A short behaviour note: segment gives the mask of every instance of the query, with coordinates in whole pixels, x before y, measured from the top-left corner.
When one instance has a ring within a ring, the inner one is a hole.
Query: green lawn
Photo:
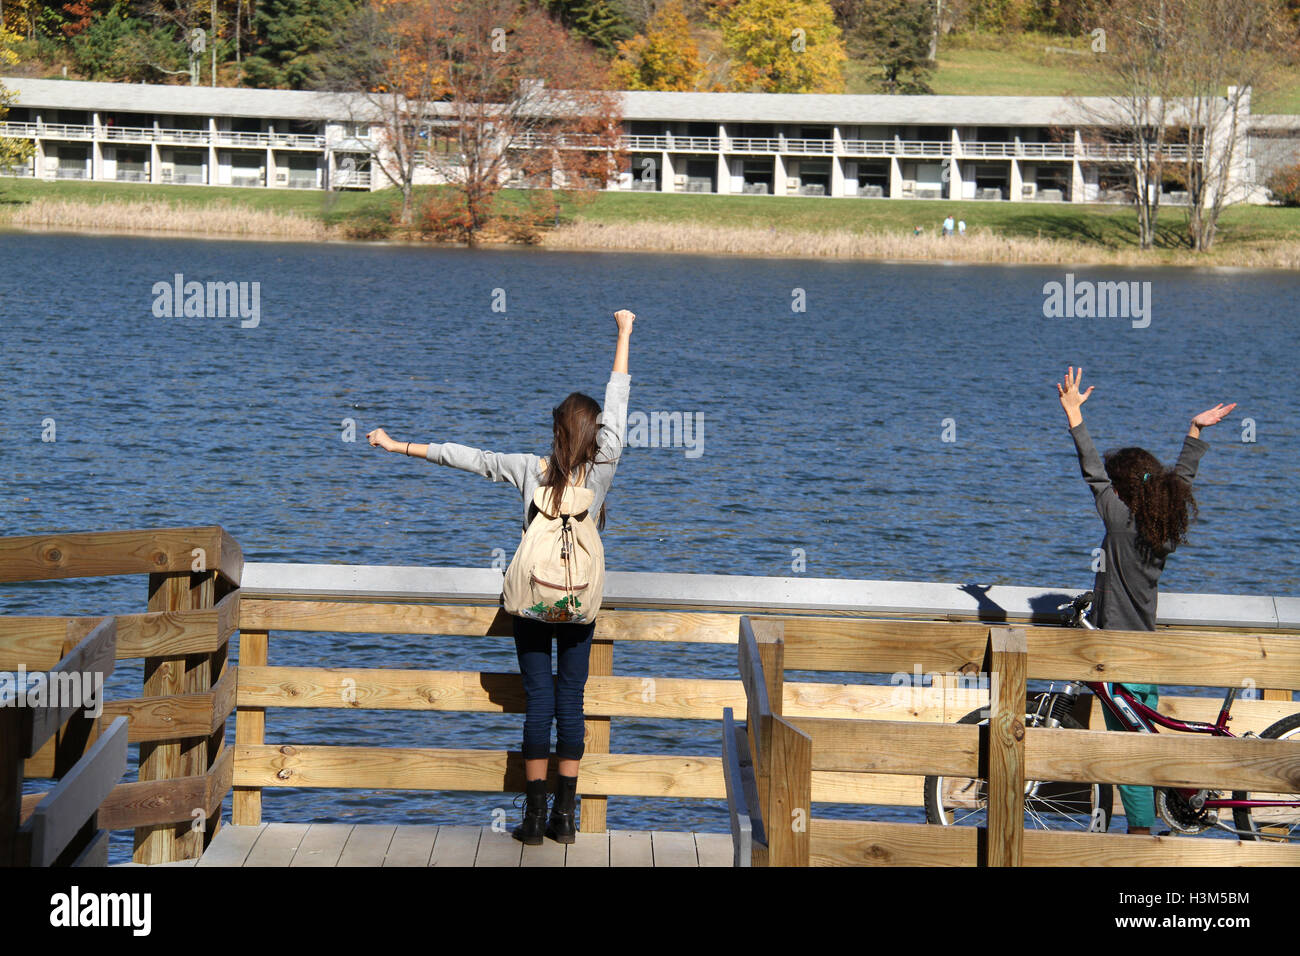
[[[30,179],[0,178],[0,215],[7,204],[29,202],[36,198],[82,202],[117,201],[142,202],[159,201],[190,206],[229,204],[260,210],[271,210],[319,218],[328,223],[335,223],[373,211],[387,208],[401,197],[392,190],[374,193],[355,191],[328,193],[313,190],[255,189],[249,188],[70,181],[42,181]]]
[[[1035,34],[1009,36],[972,34],[945,38],[940,47],[937,70],[932,74],[931,85],[937,95],[1101,95],[1106,91],[1080,67],[1092,55],[1089,38],[1066,38]],[[1256,91],[1251,111],[1258,113],[1300,113],[1300,68],[1278,67],[1274,88]],[[862,65],[851,62],[846,67],[847,93],[870,92]],[[1047,47],[1071,49],[1078,53],[1048,52]]]
[[[1003,235],[1073,240],[1110,248],[1133,248],[1136,244],[1136,213],[1129,207],[969,201],[879,200],[842,198],[672,195],[637,193],[603,193],[577,214],[580,218],[607,223],[663,221],[815,231],[840,230],[909,233],[918,225],[933,233],[948,213],[965,220],[971,229],[988,228]],[[1244,206],[1226,210],[1221,220],[1221,237],[1224,244],[1293,239],[1300,235],[1300,208]],[[1162,244],[1174,248],[1183,245],[1185,214],[1181,209],[1167,208],[1161,214]]]
[[[1111,249],[1135,247],[1135,212],[1128,207],[970,201],[882,200],[839,198],[598,193],[582,206],[564,205],[563,217],[605,223],[690,222],[714,225],[819,232],[835,230],[911,233],[916,225],[934,233],[946,215],[964,218],[972,230],[987,228],[1004,235],[1072,240]],[[218,203],[318,217],[328,224],[386,216],[400,207],[400,195],[392,189],[374,193],[323,193],[311,191],[0,179],[0,216],[7,204],[28,202],[36,198],[82,201],[162,201],[189,206]],[[1264,243],[1300,237],[1300,208],[1243,206],[1227,209],[1221,220],[1221,245]],[[1162,245],[1175,249],[1183,245],[1185,213],[1179,208],[1162,210]],[[502,204],[517,203],[534,194],[510,190],[502,193]]]

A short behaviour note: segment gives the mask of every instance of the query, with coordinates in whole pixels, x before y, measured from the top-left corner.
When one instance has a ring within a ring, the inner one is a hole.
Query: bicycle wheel
[[[1250,808],[1233,809],[1235,826],[1242,840],[1267,840],[1287,842],[1300,840],[1300,807],[1270,807]],[[1300,712],[1281,719],[1259,734],[1261,738],[1274,739],[1300,739]],[[1239,791],[1233,791],[1233,800],[1300,800],[1300,794],[1274,794]]]
[[[1036,781],[1025,782],[1025,829],[1096,831],[1103,832],[1109,828],[1113,801],[1113,788],[1108,784]],[[984,826],[987,822],[987,802],[986,783],[983,779],[936,776],[927,776],[923,785],[927,823],[946,825]],[[958,724],[987,724],[987,717],[977,710],[959,719]],[[1060,724],[1067,729],[1084,729],[1072,716],[1066,715]],[[1042,722],[1035,714],[1025,714],[1026,727],[1041,726]]]

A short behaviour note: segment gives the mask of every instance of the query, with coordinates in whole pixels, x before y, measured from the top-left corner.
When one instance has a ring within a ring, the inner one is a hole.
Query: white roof
[[[1105,97],[878,95],[661,92],[623,91],[624,119],[722,123],[768,123],[856,125],[1049,126],[1102,125],[1097,117],[1117,114],[1114,104]],[[173,85],[113,83],[54,79],[0,78],[1,83],[17,94],[16,105],[45,108],[316,120],[378,118],[379,110],[361,94]],[[552,95],[563,98],[563,90]]]
[[[347,119],[355,112],[360,116],[367,105],[363,96],[326,92],[102,82],[53,79],[0,78],[1,83],[16,94],[16,105],[54,109],[114,111],[215,116],[265,117],[308,120]]]

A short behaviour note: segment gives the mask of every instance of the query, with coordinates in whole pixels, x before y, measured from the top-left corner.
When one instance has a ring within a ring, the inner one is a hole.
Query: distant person
[[[957,226],[958,235],[964,237],[966,233],[967,227],[964,219],[958,221]]]
[[[914,227],[914,236],[918,237],[922,235],[923,231],[921,226],[918,225]]]
[[[950,215],[943,220],[942,227],[942,235],[945,237],[950,237],[953,235],[954,227],[954,218]]]
[[[1222,421],[1237,405],[1218,405],[1193,417],[1175,466],[1167,470],[1149,451],[1128,446],[1107,454],[1103,464],[1083,422],[1081,408],[1096,386],[1080,393],[1081,372],[1070,368],[1057,390],[1076,446],[1082,474],[1092,491],[1105,528],[1100,568],[1095,577],[1091,620],[1098,628],[1134,631],[1155,631],[1158,580],[1169,554],[1186,541],[1187,528],[1198,512],[1191,485],[1208,444],[1200,438],[1201,430]],[[1130,834],[1149,834],[1155,815],[1152,787],[1119,786]],[[1155,685],[1124,683],[1137,699],[1153,709],[1158,705],[1158,689]],[[1104,706],[1105,725],[1112,730],[1124,729]]]
[[[558,525],[562,515],[565,547],[558,550],[566,565],[560,575],[573,570],[575,562],[564,556],[583,544],[583,535],[568,529],[598,515],[597,526],[603,528],[606,498],[625,443],[629,392],[628,355],[635,314],[623,309],[614,315],[619,329],[612,371],[606,388],[604,412],[587,394],[572,393],[553,410],[553,445],[547,459],[530,454],[499,454],[451,443],[425,445],[392,440],[381,427],[367,434],[371,445],[475,473],[495,481],[507,481],[523,493],[525,531],[541,515]],[[545,619],[513,614],[513,631],[526,700],[523,740],[526,788],[524,820],[512,835],[527,845],[541,845],[544,835],[568,845],[575,842],[575,806],[580,761],[584,753],[584,694],[595,622],[556,623],[572,617],[580,602],[566,603],[582,589],[567,581],[553,587],[568,591],[565,598],[550,605],[540,603],[527,609]],[[557,788],[548,825],[547,821],[547,779],[552,723],[556,725]],[[600,551],[600,567],[586,570],[604,577],[603,546]],[[507,573],[506,592],[510,591],[514,561]],[[557,666],[554,675],[551,666],[553,637]],[[549,583],[531,574],[534,587]]]

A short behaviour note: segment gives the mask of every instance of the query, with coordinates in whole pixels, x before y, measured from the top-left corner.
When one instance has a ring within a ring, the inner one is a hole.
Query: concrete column
[[[674,180],[675,176],[671,154],[665,149],[661,153],[660,192],[671,192],[675,191]]]
[[[1018,202],[1022,200],[1023,184],[1019,160],[1013,157],[1010,161],[1009,190],[1010,194],[1009,199],[1012,201]]]
[[[1079,158],[1083,153],[1083,142],[1081,132],[1077,127],[1074,132],[1074,157],[1071,163],[1071,202],[1079,203],[1085,201],[1084,194],[1084,183],[1081,164]]]
[[[150,144],[150,158],[149,183],[159,183],[161,180],[160,174],[161,156],[161,152],[157,142]]]
[[[961,154],[961,142],[958,129],[953,127],[951,133],[952,154],[950,158],[949,169],[950,174],[948,199],[960,200],[964,198],[964,189],[961,168],[959,158]]]
[[[784,158],[781,153],[774,154],[773,171],[773,194],[777,196],[783,196],[787,194],[786,181],[787,176]],[[781,139],[783,145],[784,139],[782,135]]]
[[[892,199],[899,199],[903,197],[902,189],[903,181],[901,171],[901,165],[897,156],[890,156],[890,175],[889,182],[888,197]]]
[[[266,172],[264,182],[264,186],[269,188],[274,185],[276,174],[276,168],[273,148],[269,146],[266,149]]]
[[[830,195],[836,197],[841,197],[845,195],[845,175],[843,165],[843,159],[839,156],[831,156],[831,174]]]
[[[216,117],[209,117],[209,146],[208,151],[209,155],[207,181],[207,185],[214,185],[218,182],[217,138],[218,125]]]
[[[96,180],[101,178],[102,162],[102,145],[100,141],[101,132],[100,125],[100,115],[97,111],[92,113],[92,120],[91,167],[89,175],[89,179]]]
[[[716,192],[723,195],[730,194],[730,169],[727,157],[727,137],[725,125],[719,124],[718,134],[719,138],[719,148],[717,159]]]

